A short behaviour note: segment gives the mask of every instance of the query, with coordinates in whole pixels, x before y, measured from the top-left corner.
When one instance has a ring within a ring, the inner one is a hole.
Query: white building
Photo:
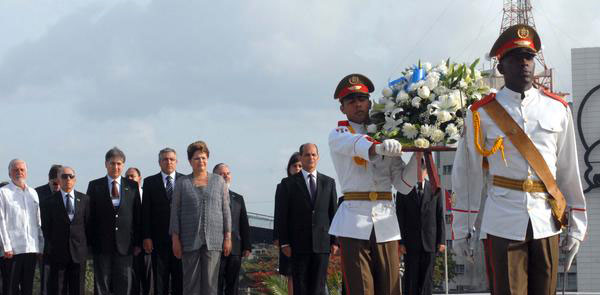
[[[582,177],[582,181],[587,200],[588,226],[588,231],[577,258],[577,291],[600,291],[600,285],[600,237],[600,217],[598,213],[600,209],[600,149],[594,147],[600,144],[600,47],[594,48],[582,48],[572,49],[573,109],[578,146],[579,165]]]

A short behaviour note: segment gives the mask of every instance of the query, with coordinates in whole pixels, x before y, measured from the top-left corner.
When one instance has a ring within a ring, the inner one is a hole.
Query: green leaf
[[[475,68],[479,62],[480,60],[478,57],[470,66],[471,71],[474,72]]]

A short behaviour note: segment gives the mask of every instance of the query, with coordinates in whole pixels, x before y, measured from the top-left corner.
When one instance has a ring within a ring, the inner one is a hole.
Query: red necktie
[[[112,186],[112,190],[111,197],[114,198],[119,198],[119,194],[118,187],[117,188],[118,183],[114,180],[113,179]]]

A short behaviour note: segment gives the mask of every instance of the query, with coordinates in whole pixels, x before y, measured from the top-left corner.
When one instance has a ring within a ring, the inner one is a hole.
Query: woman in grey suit
[[[174,255],[182,260],[183,274],[183,294],[195,295],[200,293],[213,295],[217,294],[219,268],[221,252],[227,257],[231,251],[231,217],[228,190],[225,182],[222,177],[207,171],[207,163],[209,155],[209,151],[205,143],[200,140],[189,145],[187,149],[188,160],[194,172],[177,180],[173,194],[170,224]]]

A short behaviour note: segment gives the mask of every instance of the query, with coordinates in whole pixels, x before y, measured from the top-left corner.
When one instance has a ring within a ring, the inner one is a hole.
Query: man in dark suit
[[[151,255],[142,251],[137,255],[133,257],[133,283],[131,293],[131,295],[147,295],[153,292],[153,280],[151,262]],[[143,196],[141,172],[137,167],[129,167],[125,173],[125,177],[136,182],[140,191],[140,196]],[[142,209],[143,207],[143,197],[142,200]]]
[[[107,176],[91,181],[88,187],[87,193],[90,197],[91,225],[91,245],[94,255],[94,264],[95,286],[98,295],[109,295],[112,285],[115,295],[130,295],[132,283],[132,270],[133,256],[141,251],[141,202],[137,183],[121,176],[125,160],[125,154],[119,149],[114,147],[105,154],[105,164],[107,171]]]
[[[314,294],[325,294],[325,289],[329,256],[336,253],[338,248],[335,238],[328,234],[330,224],[337,208],[337,197],[335,180],[316,171],[319,156],[317,146],[311,143],[306,143],[301,146],[299,151],[302,164],[302,171],[282,180],[282,186],[280,236],[279,235],[281,248],[285,255],[292,258],[292,272],[295,295]]]
[[[53,194],[46,204],[46,212],[42,221],[42,229],[44,233],[47,252],[47,259],[50,264],[47,290],[48,294],[83,295],[85,288],[85,268],[88,251],[88,246],[90,219],[89,196],[74,190],[76,180],[75,171],[70,167],[61,167],[58,173],[60,181],[60,191]]]
[[[158,161],[161,170],[158,174],[150,176],[144,179],[143,184],[142,221],[142,231],[144,249],[146,253],[152,253],[152,260],[155,283],[155,295],[182,295],[182,267],[181,260],[174,256],[172,248],[172,241],[169,232],[169,228],[171,209],[171,203],[172,195],[176,180],[184,175],[176,172],[177,159],[176,150],[169,148],[164,148],[159,152]]]
[[[422,161],[418,176],[418,183],[408,195],[398,194],[396,198],[396,208],[401,234],[399,251],[405,254],[404,262],[406,268],[403,281],[404,289],[404,294],[412,294],[421,295],[432,294],[432,276],[436,252],[445,252],[445,226],[443,210],[443,200],[440,195],[440,191],[433,192],[429,182],[424,180],[426,173],[425,165]]]
[[[243,197],[239,194],[231,190],[229,190],[231,216],[232,222],[232,249],[230,255],[221,257],[218,289],[219,295],[238,295],[239,274],[241,266],[242,257],[248,257],[251,252],[250,231],[247,213]],[[231,175],[229,167],[223,163],[219,163],[213,169],[213,173],[220,175],[223,177],[229,189],[231,184]]]
[[[60,190],[59,184],[58,171],[62,166],[57,164],[51,165],[48,175],[49,182],[43,185],[36,188],[35,189],[38,195],[39,201],[40,213],[43,223],[45,212],[45,205],[47,200],[51,199],[52,195]],[[47,289],[49,274],[49,262],[46,257],[47,257],[47,250],[45,244],[44,251],[42,261],[39,265],[40,277],[40,294],[44,295],[48,294]]]

